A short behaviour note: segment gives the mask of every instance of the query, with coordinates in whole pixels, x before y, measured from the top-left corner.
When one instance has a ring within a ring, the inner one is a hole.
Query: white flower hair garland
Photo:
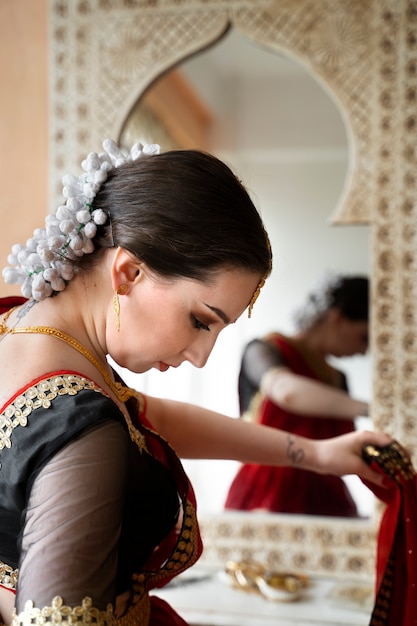
[[[92,240],[95,236],[99,225],[104,225],[110,217],[100,209],[92,209],[92,203],[101,186],[106,181],[109,170],[151,154],[159,154],[161,148],[156,144],[146,144],[136,143],[126,155],[113,140],[107,139],[103,143],[104,153],[90,153],[81,165],[84,173],[79,176],[64,175],[62,179],[65,204],[58,207],[55,215],[48,215],[45,220],[45,228],[35,229],[32,237],[27,240],[26,245],[14,244],[7,260],[10,265],[3,269],[3,276],[6,284],[22,284],[21,291],[24,297],[41,301],[57,292],[61,292],[74,275],[74,262],[83,255],[93,252],[94,244]]]
[[[304,330],[320,319],[323,314],[326,313],[331,306],[333,301],[333,296],[336,289],[341,283],[343,276],[340,274],[330,270],[326,270],[319,279],[313,291],[309,293],[306,302],[293,315],[294,321],[298,330]]]

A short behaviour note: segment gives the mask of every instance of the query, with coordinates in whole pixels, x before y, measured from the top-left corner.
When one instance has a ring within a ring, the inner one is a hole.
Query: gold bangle
[[[308,577],[287,572],[268,571],[263,565],[254,561],[244,561],[240,562],[228,561],[226,565],[226,571],[234,587],[245,591],[259,593],[268,600],[285,602],[297,600],[308,585]]]

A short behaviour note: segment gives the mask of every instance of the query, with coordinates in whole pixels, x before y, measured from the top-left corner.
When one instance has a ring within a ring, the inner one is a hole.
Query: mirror
[[[230,26],[258,44],[276,52],[283,52],[309,71],[334,98],[345,123],[349,149],[348,170],[335,218],[338,223],[370,223],[370,263],[372,278],[372,348],[373,420],[376,428],[389,431],[415,454],[417,450],[417,368],[415,357],[417,330],[415,269],[417,244],[416,217],[417,196],[415,147],[417,143],[415,43],[417,39],[415,6],[412,0],[370,0],[366,3],[349,0],[336,0],[330,5],[324,0],[257,0],[256,4],[240,0],[166,0],[160,2],[105,0],[73,3],[52,2],[49,9],[50,65],[50,207],[55,207],[60,196],[60,178],[91,150],[99,150],[104,137],[116,137],[138,98],[163,72],[218,41]],[[226,559],[256,558],[278,568],[299,569],[318,575],[365,578],[373,575],[378,514],[369,522],[333,519],[233,514],[200,516],[205,546],[202,563],[222,567]]]
[[[123,126],[119,142],[127,148],[136,141],[151,142],[160,141],[162,147],[207,149],[227,162],[248,187],[262,213],[271,241],[274,257],[274,270],[256,305],[251,320],[242,319],[222,334],[204,370],[183,367],[162,374],[155,370],[140,376],[122,373],[133,387],[150,394],[188,401],[234,416],[238,415],[237,383],[241,356],[245,344],[251,339],[273,331],[293,333],[292,314],[304,302],[306,295],[326,271],[369,274],[368,225],[331,225],[330,221],[341,196],[348,169],[348,145],[344,122],[335,102],[311,74],[297,62],[254,43],[232,28],[213,46],[186,60],[154,82],[133,108]],[[200,513],[222,513],[229,485],[240,464],[227,461],[185,461],[185,466],[195,489]],[[350,359],[333,359],[336,365],[347,373],[351,390],[356,397],[371,400],[369,356],[357,356]],[[370,516],[373,511],[373,496],[356,477],[346,478],[357,500],[359,515]],[[366,418],[357,419],[358,427],[373,427]]]

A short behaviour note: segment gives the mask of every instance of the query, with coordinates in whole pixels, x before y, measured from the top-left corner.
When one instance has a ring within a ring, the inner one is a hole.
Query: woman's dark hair
[[[94,208],[100,208],[111,217],[99,232],[94,241],[96,248],[106,248],[116,245],[129,251],[160,275],[171,277],[183,277],[204,280],[220,268],[240,268],[266,275],[271,271],[271,252],[268,238],[260,216],[246,190],[227,165],[212,155],[193,150],[176,150],[142,158],[112,170],[94,200]],[[80,267],[86,265],[95,254],[82,256]]]
[[[359,275],[354,276],[340,275],[335,276],[333,275],[320,280],[320,283],[315,290],[308,294],[305,304],[295,313],[294,318],[296,325],[299,330],[304,330],[311,327],[321,321],[330,309],[338,309],[344,317],[352,321],[369,321],[369,281],[367,277]]]
[[[353,321],[368,321],[369,317],[369,283],[368,278],[361,276],[354,276],[350,277],[341,277],[339,282],[335,286],[329,296],[330,307],[339,309],[343,316]]]

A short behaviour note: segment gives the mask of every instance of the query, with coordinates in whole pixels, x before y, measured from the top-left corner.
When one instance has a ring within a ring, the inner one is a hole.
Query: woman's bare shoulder
[[[7,335],[0,342],[0,366],[3,372],[2,381],[0,388],[0,407],[4,406],[10,399],[33,382],[39,380],[43,377],[47,378],[59,372],[70,372],[77,373],[95,382],[99,387],[103,385],[100,374],[90,362],[70,347],[45,336],[44,335]]]

